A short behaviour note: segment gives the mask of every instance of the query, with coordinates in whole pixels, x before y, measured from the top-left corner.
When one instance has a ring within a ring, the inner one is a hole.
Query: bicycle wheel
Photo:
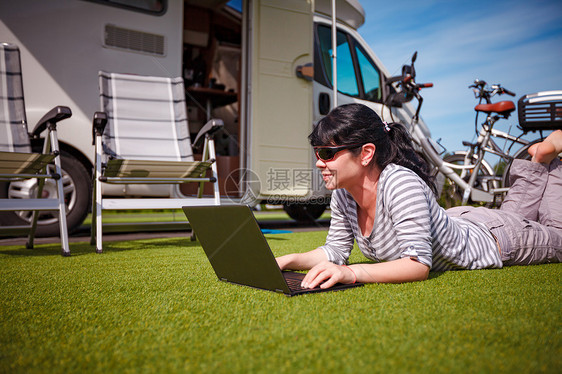
[[[446,209],[457,206],[462,205],[462,191],[458,185],[448,178],[445,177],[443,188],[438,201],[440,205]],[[499,187],[499,181],[495,178],[495,174],[492,167],[485,161],[483,161],[480,168],[474,187],[486,191]],[[459,165],[463,165],[467,152],[461,151],[453,154],[445,156],[443,160],[448,163]],[[493,207],[494,203],[475,202],[470,199],[469,198],[468,205],[486,206]],[[477,160],[476,156],[472,156],[471,164],[475,164]],[[467,181],[470,177],[470,172],[464,179]],[[454,170],[460,175],[461,170]]]

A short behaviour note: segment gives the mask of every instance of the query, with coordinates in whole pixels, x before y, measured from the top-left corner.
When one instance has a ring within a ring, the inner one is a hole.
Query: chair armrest
[[[214,133],[220,129],[224,126],[224,122],[220,119],[211,119],[204,125],[198,133],[194,141],[193,142],[193,146],[195,146],[200,138],[207,135],[211,136]]]
[[[57,106],[52,109],[40,119],[31,133],[31,137],[37,137],[49,126],[49,130],[56,130],[56,123],[72,116],[72,113],[69,107],[63,106]]]
[[[93,138],[92,141],[92,145],[95,145],[95,139],[97,135],[102,135],[104,131],[107,124],[107,114],[104,112],[95,112],[94,115],[93,119],[92,134]]]

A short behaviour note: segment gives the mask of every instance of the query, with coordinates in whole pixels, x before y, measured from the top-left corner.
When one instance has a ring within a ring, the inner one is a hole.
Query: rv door
[[[289,200],[310,195],[313,185],[313,158],[307,139],[312,127],[313,91],[311,71],[313,59],[313,0],[248,0],[246,5],[247,13],[245,68],[247,94],[243,95],[246,99],[246,114],[242,118],[242,127],[247,132],[243,134],[243,143],[246,160],[247,175],[253,176],[254,180],[247,185],[257,199],[272,199]]]

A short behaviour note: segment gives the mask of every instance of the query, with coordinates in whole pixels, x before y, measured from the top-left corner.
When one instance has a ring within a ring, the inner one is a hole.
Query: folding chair
[[[188,126],[183,79],[99,72],[100,99],[102,112],[96,112],[93,121],[93,134],[96,153],[91,244],[96,246],[96,252],[102,253],[102,210],[135,209],[178,209],[187,205],[220,205],[220,197],[215,159],[215,148],[212,134],[223,126],[222,120],[212,119],[197,133],[194,146],[200,138],[204,138],[202,161],[194,161]],[[102,193],[102,182],[114,184],[172,184],[193,182],[199,184],[197,197],[171,198],[105,198]],[[214,183],[213,197],[203,197],[204,182]],[[210,177],[205,176],[208,170],[212,171]]]
[[[43,211],[58,211],[62,252],[64,256],[70,255],[66,218],[66,213],[61,176],[62,176],[56,127],[58,122],[71,116],[71,111],[68,107],[58,106],[49,111],[38,123],[30,135],[38,139],[40,134],[47,130],[42,153],[33,153],[27,126],[23,93],[22,75],[19,50],[17,46],[9,43],[0,43],[0,188],[2,192],[0,203],[0,212],[32,211],[31,221],[28,226],[0,226],[0,235],[13,235],[28,234],[27,248],[33,248],[33,243],[37,226],[38,212]],[[8,192],[9,182],[37,179],[37,184],[31,188],[36,188],[36,198],[9,198]],[[45,180],[53,179],[56,186],[57,196],[49,196],[43,199]],[[54,167],[50,164],[54,161]]]

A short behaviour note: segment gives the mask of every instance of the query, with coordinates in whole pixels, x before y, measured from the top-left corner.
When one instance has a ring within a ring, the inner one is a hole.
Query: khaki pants
[[[477,208],[464,206],[452,208],[446,211],[449,216],[460,216],[474,222],[483,223],[497,238],[501,251],[501,257],[504,265],[525,265],[555,262],[562,262],[562,162],[556,158],[549,166],[524,160],[514,160],[510,173],[510,181],[512,186],[499,210],[494,210],[481,207]]]

